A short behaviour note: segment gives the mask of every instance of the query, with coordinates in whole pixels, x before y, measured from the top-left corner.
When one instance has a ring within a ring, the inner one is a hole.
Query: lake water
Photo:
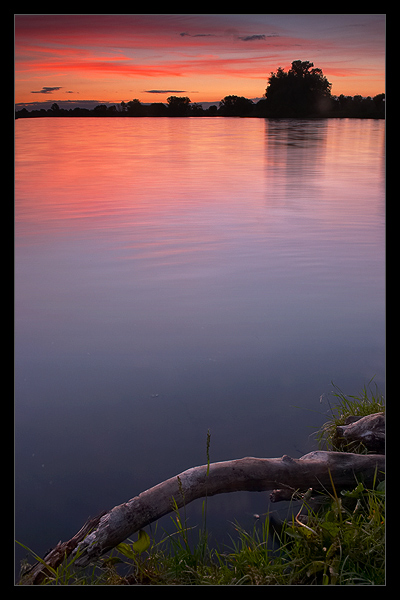
[[[372,120],[277,120],[226,118],[56,118],[16,120],[15,253],[15,538],[41,554],[60,540],[70,539],[87,519],[192,466],[206,463],[206,431],[211,430],[211,462],[249,456],[276,457],[286,453],[296,458],[316,447],[311,435],[327,418],[328,405],[319,398],[332,392],[332,381],[347,394],[358,393],[372,377],[383,393],[385,382],[385,189],[384,122]],[[268,510],[268,494],[238,493],[208,499],[208,526],[216,536],[225,530],[232,534],[231,521],[250,522],[253,513]],[[190,524],[201,523],[201,504],[195,503],[189,509]],[[17,549],[17,560],[26,553]]]

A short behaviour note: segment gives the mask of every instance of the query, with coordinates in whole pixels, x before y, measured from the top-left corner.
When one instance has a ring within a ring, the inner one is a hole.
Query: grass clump
[[[360,453],[367,453],[366,449],[362,444],[346,443],[336,435],[336,428],[346,424],[346,420],[350,417],[363,417],[368,415],[385,411],[385,403],[384,396],[379,391],[376,385],[374,391],[371,387],[372,379],[368,385],[364,387],[359,395],[346,395],[332,382],[334,389],[333,395],[336,400],[336,404],[332,407],[328,398],[328,403],[331,415],[331,417],[320,429],[316,435],[319,448],[323,448],[328,450],[353,452]]]
[[[354,490],[342,492],[339,497],[335,494],[330,497],[323,514],[315,514],[312,510],[308,511],[306,526],[300,526],[298,521],[286,526],[284,536],[286,542],[288,565],[290,572],[289,584],[320,585],[383,585],[385,581],[385,498],[384,483],[380,483],[374,490],[365,489],[360,482]]]

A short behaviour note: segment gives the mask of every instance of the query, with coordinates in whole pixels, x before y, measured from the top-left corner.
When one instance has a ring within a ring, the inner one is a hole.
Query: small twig
[[[303,502],[295,518],[296,523],[301,526],[304,527],[311,532],[316,535],[318,534],[311,528],[304,523],[299,520],[299,515],[300,517],[301,512],[305,505],[311,497],[313,490],[312,488],[309,488],[305,494],[303,496]]]

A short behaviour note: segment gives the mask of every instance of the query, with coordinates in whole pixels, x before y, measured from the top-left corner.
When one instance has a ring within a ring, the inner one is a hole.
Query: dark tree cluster
[[[296,60],[287,72],[280,66],[268,79],[265,97],[256,103],[244,97],[233,95],[225,96],[218,105],[212,105],[204,110],[201,104],[191,102],[190,97],[171,96],[167,98],[167,104],[161,103],[143,104],[137,99],[108,106],[101,104],[90,110],[86,108],[62,109],[55,102],[48,111],[44,109],[28,111],[25,107],[15,113],[16,118],[49,116],[56,117],[185,117],[219,116],[226,117],[302,118],[385,118],[385,94],[379,94],[373,98],[357,95],[353,97],[341,95],[337,97],[331,95],[331,84],[323,74],[322,70],[314,67],[313,62]]]
[[[369,97],[365,98],[359,95],[353,97],[341,95],[337,97],[330,94],[332,85],[323,74],[322,70],[315,67],[311,61],[293,61],[290,69],[286,72],[280,67],[269,76],[263,107],[266,116],[273,117],[297,118],[308,117],[340,117],[373,118],[385,118],[385,94],[379,94],[373,98]]]
[[[280,66],[276,73],[272,73],[268,80],[268,86],[266,90],[266,106],[268,111],[272,114],[277,116],[294,117],[302,117],[323,112],[329,107],[329,103],[331,96],[331,84],[323,74],[321,69],[314,68],[314,64],[308,61],[303,62],[298,60],[293,62],[291,67],[287,73]]]
[[[357,118],[368,117],[384,118],[385,114],[385,94],[381,93],[373,97],[363,97],[359,95],[351,96],[347,96],[341,95],[334,99],[334,106],[333,108],[336,116],[359,117]]]

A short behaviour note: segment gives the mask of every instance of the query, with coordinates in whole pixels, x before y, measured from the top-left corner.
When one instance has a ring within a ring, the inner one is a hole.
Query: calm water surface
[[[297,458],[316,446],[310,435],[326,420],[328,406],[319,398],[332,392],[331,380],[348,394],[357,393],[373,376],[382,392],[384,385],[384,122],[369,120],[316,120],[310,121],[219,118],[153,119],[43,119],[16,121],[15,374],[16,538],[42,555],[51,546],[74,535],[88,516],[120,503],[191,466],[206,463],[206,431],[211,430],[211,461],[226,460],[245,456],[274,457],[286,453]],[[227,521],[251,519],[252,513],[268,509],[268,494],[240,493],[209,498],[209,528],[233,532]],[[201,504],[190,508],[192,524],[201,523]]]

